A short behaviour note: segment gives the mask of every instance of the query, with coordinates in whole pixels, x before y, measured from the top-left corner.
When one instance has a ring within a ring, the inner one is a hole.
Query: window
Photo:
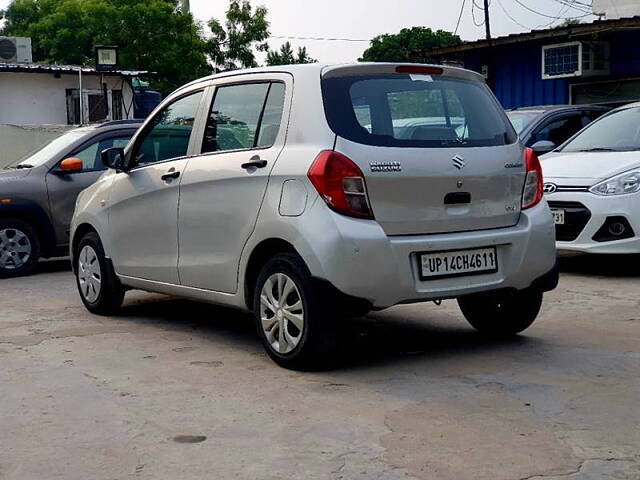
[[[131,138],[131,134],[127,136],[105,139],[94,143],[80,151],[69,156],[80,158],[83,162],[83,171],[93,171],[104,170],[105,168],[101,160],[101,152],[106,149],[114,147],[125,147]]]
[[[461,147],[502,145],[515,142],[517,138],[513,129],[491,96],[486,86],[478,82],[452,78],[421,75],[384,74],[347,77],[335,77],[322,80],[325,109],[329,123],[334,132],[343,137],[367,145],[401,147]]]
[[[155,163],[174,158],[186,156],[188,152],[189,141],[203,92],[199,91],[179,99],[167,106],[155,116],[145,128],[134,149],[134,157],[138,165]]]
[[[284,102],[284,83],[256,83],[229,86],[217,88],[214,100],[207,121],[202,149],[203,153],[210,152],[236,150],[271,146],[275,140],[280,126]]]
[[[281,83],[272,83],[268,95],[263,114],[259,132],[256,144],[257,147],[268,147],[274,144],[279,131],[284,107],[285,84]]]
[[[582,46],[580,42],[572,42],[561,44],[542,46],[542,62],[543,66],[542,77],[544,79],[580,76],[582,72],[581,63]]]
[[[545,140],[553,142],[554,144],[558,146],[565,142],[569,138],[582,129],[582,122],[580,114],[577,114],[551,121],[535,133],[534,138],[534,142]]]

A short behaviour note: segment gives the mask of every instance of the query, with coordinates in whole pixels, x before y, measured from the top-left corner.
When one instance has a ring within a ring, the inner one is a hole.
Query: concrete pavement
[[[109,318],[92,316],[82,307],[66,262],[45,262],[36,276],[0,281],[0,479],[359,479],[640,479],[640,266],[637,259],[565,259],[560,288],[546,296],[541,318],[521,337],[503,341],[489,340],[475,333],[462,318],[455,302],[402,306],[368,316],[345,327],[354,347],[351,357],[338,369],[314,373],[297,373],[278,368],[263,353],[249,316],[228,309],[138,292],[130,292],[121,315]]]

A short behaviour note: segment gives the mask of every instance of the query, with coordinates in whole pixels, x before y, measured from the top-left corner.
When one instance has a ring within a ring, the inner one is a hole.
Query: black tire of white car
[[[106,258],[102,244],[98,235],[93,232],[89,232],[81,239],[74,254],[75,264],[76,281],[81,299],[88,310],[94,314],[103,315],[109,315],[114,313],[121,307],[125,294],[125,290],[119,281],[110,262]],[[96,254],[100,269],[100,286],[96,299],[91,301],[85,297],[82,291],[80,279],[80,256],[83,249],[87,246],[91,248]]]
[[[459,298],[458,303],[461,310],[468,322],[478,331],[492,336],[503,337],[513,336],[527,329],[535,320],[541,308],[543,293],[536,290],[531,289],[515,292],[487,293],[475,294]]]
[[[312,370],[326,367],[335,361],[338,343],[335,315],[331,311],[332,301],[323,289],[315,285],[308,269],[298,255],[286,253],[276,255],[266,263],[259,274],[254,293],[253,311],[258,333],[269,356],[280,366],[294,370]],[[293,322],[285,320],[291,316],[291,311],[278,315],[281,305],[285,308],[287,303],[301,306],[301,312],[303,317],[302,330],[298,331]],[[289,280],[295,285],[295,289],[289,285],[290,293],[283,299],[278,297],[276,282],[279,277],[284,278],[285,284]],[[273,286],[271,300],[277,300],[275,308],[268,299],[264,304],[264,291],[268,290],[269,286]],[[284,332],[287,338],[285,347],[280,351],[279,343],[285,338]],[[272,334],[269,340],[267,329]],[[281,327],[284,335],[280,335]]]
[[[28,257],[21,265],[17,266],[15,261],[6,262],[7,266],[2,265],[5,262],[0,262],[0,278],[10,278],[28,275],[33,272],[37,264],[40,253],[40,243],[37,233],[31,225],[21,220],[8,218],[6,219],[0,219],[0,232],[10,232],[11,238],[7,237],[6,241],[0,241],[0,248],[7,249],[0,253],[7,256],[13,254],[14,257],[23,254],[19,250],[22,245],[13,245],[12,240],[19,237],[26,246],[28,241],[29,252]],[[12,266],[8,266],[9,262]]]

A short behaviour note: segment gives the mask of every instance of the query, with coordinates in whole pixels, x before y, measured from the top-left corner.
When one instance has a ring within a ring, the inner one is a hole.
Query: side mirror
[[[82,159],[74,157],[70,157],[63,160],[59,165],[59,170],[64,173],[69,173],[78,172],[83,170],[83,163]]]
[[[556,143],[546,140],[541,140],[534,143],[531,147],[537,155],[542,155],[550,152],[556,148]]]
[[[127,170],[125,163],[125,153],[123,148],[119,147],[111,147],[113,148],[106,149],[101,152],[101,158],[104,165],[109,168],[116,170]]]

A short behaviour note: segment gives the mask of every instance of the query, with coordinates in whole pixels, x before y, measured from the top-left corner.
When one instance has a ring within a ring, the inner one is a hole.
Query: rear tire
[[[277,254],[266,263],[259,274],[254,293],[254,316],[258,333],[269,356],[279,365],[285,368],[297,370],[306,370],[326,367],[335,360],[335,354],[337,350],[337,335],[336,320],[330,308],[332,303],[328,293],[314,283],[308,268],[296,254]]]
[[[15,219],[0,219],[0,278],[9,278],[23,276],[32,273],[36,266],[40,255],[40,243],[37,234],[31,225],[23,221]]]
[[[468,322],[477,330],[488,335],[502,337],[513,336],[527,329],[536,319],[541,307],[543,296],[542,292],[535,290],[524,290],[515,292],[485,293],[475,294],[459,298],[458,303],[461,310]]]
[[[74,255],[76,278],[79,294],[85,306],[90,312],[100,315],[107,315],[115,313],[120,307],[124,298],[125,291],[118,279],[111,264],[106,257],[99,236],[94,232],[89,232],[83,236],[79,243]]]

